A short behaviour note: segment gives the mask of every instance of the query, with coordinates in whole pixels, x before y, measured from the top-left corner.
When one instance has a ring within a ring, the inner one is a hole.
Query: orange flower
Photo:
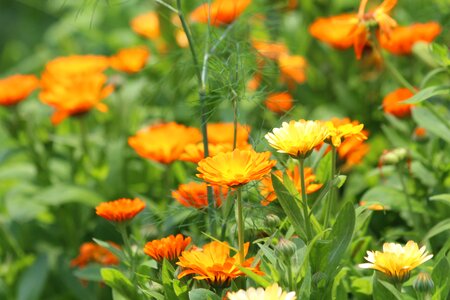
[[[293,84],[298,84],[302,83],[306,81],[306,77],[305,70],[307,66],[307,63],[304,57],[297,55],[283,55],[278,58],[278,63],[282,76],[282,80],[287,82],[291,89],[295,85]]]
[[[133,30],[137,33],[151,40],[159,38],[161,34],[160,31],[160,24],[158,14],[152,11],[138,16],[133,19],[130,24]]]
[[[52,117],[52,124],[57,125],[70,115],[78,115],[86,113],[93,108],[95,108],[103,112],[107,111],[107,106],[99,102],[109,95],[113,90],[113,86],[109,85],[105,86],[107,78],[102,72],[109,66],[109,62],[107,58],[103,56],[87,55],[73,55],[75,56],[61,57],[48,62],[42,76],[41,84],[42,88],[39,97],[42,102],[55,108],[55,112]]]
[[[136,47],[123,49],[119,51],[116,55],[110,57],[110,63],[112,68],[121,71],[129,73],[135,73],[143,69],[145,65],[150,54],[147,48],[144,46],[142,47]]]
[[[309,29],[311,35],[319,40],[339,49],[345,49],[349,48],[353,45],[354,41],[352,33],[354,29],[355,24],[357,24],[357,14],[344,14],[325,18],[320,18],[313,22]]]
[[[278,113],[284,113],[292,108],[293,104],[293,101],[292,97],[289,93],[285,92],[280,92],[282,93],[276,93],[270,94],[267,98],[265,102],[266,107],[273,112]]]
[[[184,251],[179,258],[179,262],[176,264],[183,268],[183,270],[178,276],[179,279],[187,275],[194,274],[194,279],[201,280],[205,280],[210,284],[214,286],[229,286],[232,280],[241,276],[245,276],[245,273],[240,270],[238,266],[243,267],[259,275],[263,275],[258,266],[252,268],[252,264],[255,258],[249,258],[239,265],[239,253],[232,257],[231,258],[229,245],[225,242],[212,241],[211,243],[204,245],[202,249],[192,249],[188,251]],[[245,256],[248,251],[249,243],[245,243]]]
[[[96,214],[110,221],[118,222],[122,222],[127,221],[132,219],[146,207],[145,202],[137,198],[133,200],[131,199],[122,198],[117,200],[108,202],[103,202],[99,204],[96,208]]]
[[[141,156],[161,163],[168,164],[178,159],[185,149],[186,145],[199,142],[202,138],[199,130],[195,128],[185,126],[174,122],[153,125],[140,131],[134,136],[130,137],[128,140],[128,144]]]
[[[267,42],[254,40],[253,42],[252,40],[252,45],[258,53],[259,54],[264,57],[269,59],[276,60],[281,56],[283,55],[287,55],[289,51],[286,45],[282,43],[271,42]]]
[[[354,137],[346,138],[337,149],[338,157],[346,161],[342,169],[349,169],[355,165],[359,164],[366,155],[370,150],[369,144],[365,144],[363,140],[358,139]],[[361,132],[368,137],[368,132],[364,130]]]
[[[88,263],[97,263],[103,265],[119,265],[119,259],[109,250],[93,242],[87,242],[82,244],[79,251],[79,255],[74,259],[72,260],[70,265],[73,267],[77,267],[81,268],[85,267]],[[110,245],[118,249],[120,248],[118,245],[112,242],[109,242]]]
[[[425,128],[421,127],[416,127],[414,130],[414,136],[417,138],[423,138],[427,136],[427,132]]]
[[[232,23],[238,18],[251,2],[251,0],[216,0],[210,4],[206,3],[198,7],[191,13],[190,17],[191,21],[196,22],[207,24],[209,20],[211,25],[218,26]]]
[[[329,136],[326,142],[330,143],[335,147],[339,147],[344,139],[348,138],[353,137],[359,140],[365,140],[368,138],[361,132],[365,124],[361,124],[357,121],[350,122],[349,118],[345,118],[341,120],[336,118],[334,118],[325,124],[329,127]]]
[[[208,184],[204,183],[191,182],[187,184],[181,184],[176,191],[172,191],[172,197],[185,207],[204,208],[208,206],[207,191],[207,185]],[[216,207],[220,207],[222,203],[222,200],[226,199],[228,190],[226,188],[215,185],[212,185],[213,189],[215,204]]]
[[[363,200],[359,202],[360,207],[361,206],[367,206],[367,209],[375,211],[379,211],[386,210],[387,208],[380,204],[374,203],[376,204],[370,204],[368,205],[366,201]]]
[[[234,123],[207,123],[208,138],[208,142],[212,144],[233,144],[234,134]],[[247,145],[248,143],[249,133],[251,129],[250,126],[238,124],[237,127],[237,135],[236,137],[237,141],[236,145]]]
[[[259,189],[260,193],[264,198],[261,202],[262,206],[266,206],[277,199],[277,197],[273,186],[271,177],[265,177],[261,180],[261,184]],[[306,193],[309,194],[313,193],[320,189],[324,184],[320,184],[312,183],[317,180],[311,168],[305,168],[305,179]],[[290,179],[291,179],[299,193],[301,193],[301,187],[300,176],[298,168],[294,168],[293,170],[286,170],[286,173]],[[283,173],[280,169],[272,173],[279,177],[283,182]]]
[[[180,156],[179,160],[197,163],[206,157],[204,155],[204,150],[203,143],[198,143],[196,144],[190,144],[185,147],[184,152]],[[224,144],[209,144],[208,147],[209,153],[209,157],[212,157],[220,153],[232,151],[233,149],[233,145],[228,143]],[[249,144],[241,144],[236,148],[243,150],[251,150],[252,146]]]
[[[441,27],[438,23],[434,22],[428,22],[430,23],[419,24],[415,24],[408,26],[402,27],[400,26],[393,29],[389,36],[385,35],[380,35],[379,38],[381,46],[385,49],[394,54],[401,55],[406,55],[411,54],[412,48],[416,42],[422,41],[428,43],[432,42],[441,31]]]
[[[175,33],[175,37],[177,44],[180,48],[188,48],[189,46],[189,42],[187,36],[183,30],[181,29],[177,29]]]
[[[247,89],[251,91],[256,91],[260,85],[262,80],[262,76],[260,72],[257,72],[247,83]]]
[[[21,75],[14,75],[1,79],[0,80],[0,105],[7,106],[14,105],[18,103],[28,97],[33,91],[39,87],[39,80],[36,76],[32,75]]]
[[[254,180],[259,180],[269,173],[271,169],[277,162],[273,160],[269,160],[271,153],[269,152],[258,153],[251,150],[244,150],[236,149],[232,152],[220,153],[213,157],[208,157],[199,162],[197,170],[201,173],[196,175],[211,184],[223,185],[231,187],[238,187]]]
[[[384,97],[382,105],[385,113],[393,115],[399,118],[407,117],[411,115],[411,108],[415,106],[412,104],[405,104],[401,102],[413,96],[414,95],[409,89],[405,88],[399,88],[390,93]]]
[[[191,237],[184,237],[180,234],[175,235],[177,236],[171,235],[163,239],[158,240],[154,240],[147,243],[144,248],[144,253],[159,262],[165,259],[172,261],[176,260],[191,242]]]

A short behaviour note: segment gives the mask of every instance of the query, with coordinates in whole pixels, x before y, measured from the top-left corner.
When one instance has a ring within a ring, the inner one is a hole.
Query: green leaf
[[[331,295],[333,300],[339,300],[343,298],[339,297],[338,296],[338,292],[345,292],[344,288],[340,285],[341,281],[346,275],[348,271],[348,268],[344,268],[339,271],[339,272],[334,278],[332,286],[332,291]]]
[[[437,117],[431,112],[427,109],[423,107],[415,107],[412,111],[412,115],[414,120],[416,121],[419,126],[424,127],[428,131],[441,138],[449,143],[450,143],[450,129]]]
[[[302,212],[299,206],[299,202],[287,189],[281,181],[276,175],[272,174],[272,180],[273,186],[279,202],[296,232],[301,238],[306,236],[304,229],[304,221]]]
[[[77,269],[73,272],[74,276],[75,276],[80,279],[85,280],[91,281],[100,282],[102,281],[101,272],[100,274],[101,266],[97,264],[90,264],[86,266],[87,267]]]
[[[31,200],[37,203],[41,203],[45,205],[58,206],[67,203],[82,203],[90,206],[94,206],[103,200],[101,196],[91,190],[75,186],[68,185],[64,184],[54,185],[48,188],[38,192]]]
[[[450,205],[450,194],[438,194],[440,195],[436,195],[429,197],[430,201],[440,201],[449,205]]]
[[[169,299],[178,299],[173,287],[173,282],[175,269],[174,268],[168,260],[164,259],[162,265],[162,272],[161,270],[162,281],[166,298]]]
[[[450,62],[448,46],[444,45],[445,44],[432,43],[430,46],[430,50],[432,54],[435,58],[439,65],[446,67],[446,66],[450,66]]]
[[[373,299],[376,300],[388,300],[386,299],[392,300],[396,299],[397,300],[402,300],[403,298],[401,294],[395,287],[388,283],[377,279],[376,273],[374,273],[373,278]]]
[[[17,296],[17,300],[32,300],[39,299],[44,287],[48,274],[49,269],[47,256],[42,254],[37,257],[35,262],[24,272],[19,281],[18,288]]]
[[[102,268],[100,272],[104,283],[122,295],[126,299],[132,300],[139,299],[136,289],[127,277],[117,269],[109,268]]]
[[[345,175],[340,175],[335,178],[336,180],[335,186],[338,188],[341,188],[344,184],[346,182],[347,176]]]
[[[189,300],[220,300],[221,298],[213,292],[209,290],[200,288],[202,289],[194,289],[189,292]]]
[[[372,295],[373,293],[371,277],[353,277],[353,275],[350,279],[351,285],[352,290],[358,293],[364,294],[367,295]]]
[[[397,211],[405,211],[408,207],[406,197],[403,192],[392,187],[386,186],[377,186],[370,189],[360,198],[365,201],[366,201],[367,205],[376,204],[380,204],[387,208]],[[414,212],[422,213],[426,212],[421,204],[414,202],[412,207]]]
[[[422,243],[424,243],[434,236],[443,232],[447,232],[447,234],[450,230],[450,218],[449,218],[440,222],[431,228],[425,236],[422,241]]]
[[[250,278],[254,281],[259,285],[265,288],[269,286],[270,285],[270,281],[269,281],[262,276],[259,275],[244,267],[237,265],[238,268]]]
[[[124,253],[119,249],[113,246],[109,243],[105,241],[103,241],[99,239],[93,238],[93,241],[99,245],[107,249],[119,258],[120,261],[126,261],[126,258]]]
[[[432,300],[442,300],[447,299],[448,293],[449,295],[450,285],[449,281],[450,275],[450,266],[448,261],[445,255],[434,267],[431,276],[436,288],[436,290],[433,296]]]
[[[438,95],[442,95],[449,94],[450,90],[448,86],[431,86],[421,90],[413,96],[402,102],[405,103],[412,104],[416,104],[431,98]]]

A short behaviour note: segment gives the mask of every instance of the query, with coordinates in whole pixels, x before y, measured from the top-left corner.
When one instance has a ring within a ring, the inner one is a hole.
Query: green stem
[[[325,206],[324,227],[325,228],[327,228],[329,223],[330,215],[335,199],[335,187],[333,183],[330,188],[327,204],[326,202]],[[332,183],[333,182],[335,178],[336,174],[336,161],[337,149],[332,144],[330,145],[331,149],[331,175],[330,179]]]
[[[306,188],[304,170],[304,159],[302,158],[303,159],[299,159],[299,166],[301,185],[302,198],[303,216],[304,214],[305,228],[307,237],[306,237],[308,241],[310,241],[312,237],[312,232],[310,219],[309,214],[309,210],[308,206]]]
[[[408,208],[408,212],[410,217],[413,222],[413,227],[416,228],[417,228],[418,223],[417,222],[416,217],[414,213],[412,208],[412,204],[407,188],[405,180],[403,174],[402,169],[399,168],[401,167],[397,167],[397,171],[399,176],[399,178],[403,191],[404,192]]]
[[[241,193],[241,187],[236,188],[236,210],[235,210],[238,233],[238,241],[239,257],[240,263],[241,265],[244,261],[244,226],[243,209]]]
[[[120,234],[122,239],[124,243],[125,252],[129,261],[128,261],[130,268],[131,281],[134,283],[136,278],[135,275],[135,262],[134,255],[129,238],[127,232],[126,228],[127,224],[125,223],[118,223],[117,225],[117,229]]]

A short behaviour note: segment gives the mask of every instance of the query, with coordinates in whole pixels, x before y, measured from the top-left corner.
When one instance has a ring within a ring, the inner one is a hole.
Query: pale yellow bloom
[[[410,277],[410,271],[433,257],[433,255],[429,255],[424,246],[419,249],[417,243],[409,240],[403,248],[401,244],[391,243],[385,243],[383,246],[383,252],[375,251],[367,251],[367,257],[364,258],[371,263],[360,264],[358,267],[374,269],[384,273],[395,281],[398,282],[404,282]]]
[[[329,129],[329,135],[326,141],[330,143],[335,147],[339,147],[342,141],[346,138],[353,137],[359,140],[366,140],[367,137],[362,131],[364,124],[360,124],[356,125],[351,123],[349,124],[338,125],[333,123],[334,122],[330,121],[326,123]]]
[[[277,283],[275,283],[265,289],[261,288],[261,287],[256,289],[252,287],[246,290],[240,290],[236,292],[228,292],[227,296],[229,300],[296,300],[296,292],[291,292],[287,293],[282,291],[281,287],[279,287]]]
[[[329,135],[329,129],[322,121],[308,121],[304,120],[296,121],[293,120],[288,123],[283,121],[281,128],[274,128],[272,132],[267,133],[265,136],[271,146],[276,149],[281,153],[286,153],[297,158],[304,158],[308,156],[315,147],[323,142]]]

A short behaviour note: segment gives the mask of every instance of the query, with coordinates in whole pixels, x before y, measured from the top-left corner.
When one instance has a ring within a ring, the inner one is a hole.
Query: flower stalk
[[[235,210],[237,226],[238,238],[239,260],[239,261],[241,265],[244,261],[245,252],[244,249],[244,226],[243,207],[242,202],[241,187],[236,188],[236,208]]]
[[[306,238],[308,241],[312,239],[312,232],[310,219],[309,215],[309,211],[307,199],[306,186],[305,182],[304,165],[304,159],[300,157],[299,162],[299,167],[301,184],[302,200],[302,205],[305,224],[306,236],[307,234]]]
[[[328,227],[331,211],[334,204],[335,198],[335,188],[334,183],[330,188],[329,194],[328,196],[328,200],[325,206],[324,227],[324,229]],[[331,150],[331,175],[330,179],[332,183],[333,182],[335,178],[336,174],[336,166],[337,148],[332,144],[330,144]]]

